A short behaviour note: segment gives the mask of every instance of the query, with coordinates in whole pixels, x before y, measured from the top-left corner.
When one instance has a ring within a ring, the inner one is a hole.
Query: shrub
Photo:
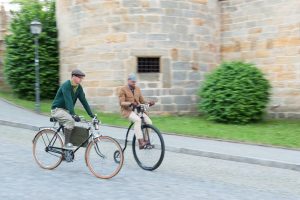
[[[30,31],[30,22],[37,18],[42,24],[42,32],[39,37],[40,85],[40,92],[41,98],[53,98],[58,87],[59,82],[58,65],[59,67],[57,34],[55,14],[55,1],[50,1],[26,0],[16,0],[13,2],[19,3],[21,7],[20,11],[12,13],[12,20],[9,28],[10,34],[5,38],[6,46],[4,65],[5,78],[17,96],[26,99],[33,100],[35,96],[35,73],[34,56],[35,58],[34,49],[35,49],[34,42],[34,37]]]
[[[230,62],[223,62],[217,69],[207,76],[203,84],[198,93],[200,97],[199,110],[207,114],[209,119],[219,122],[226,123],[232,123],[243,124],[258,121],[262,119],[266,107],[269,100],[270,95],[269,91],[271,87],[267,79],[265,79],[261,71],[256,68],[253,64],[247,63],[240,61],[234,61]]]

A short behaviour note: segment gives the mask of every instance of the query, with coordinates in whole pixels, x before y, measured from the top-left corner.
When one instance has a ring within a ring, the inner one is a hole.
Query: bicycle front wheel
[[[53,130],[49,129],[44,129],[39,132],[36,135],[33,141],[33,155],[36,162],[41,168],[51,170],[55,168],[62,162],[63,156],[61,152],[61,148],[63,148],[63,143],[61,138],[60,135]]]
[[[117,141],[110,137],[106,136],[101,136],[96,138],[88,144],[85,155],[86,162],[89,169],[96,177],[104,179],[108,179],[113,177],[118,174],[122,167],[124,160],[124,156],[122,150],[122,149]]]
[[[147,145],[145,149],[139,149],[139,146],[136,138],[134,135],[132,144],[133,152],[134,157],[137,163],[142,169],[152,171],[158,168],[161,164],[163,160],[165,151],[165,147],[163,138],[159,130],[155,127],[151,125],[147,124],[143,125],[142,126],[142,132],[144,136],[144,140],[145,139],[149,141],[149,145]]]

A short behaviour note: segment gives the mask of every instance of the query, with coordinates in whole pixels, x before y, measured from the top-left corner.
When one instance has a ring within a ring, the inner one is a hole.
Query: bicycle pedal
[[[150,144],[146,144],[148,145],[145,145],[144,149],[152,149],[156,146]]]

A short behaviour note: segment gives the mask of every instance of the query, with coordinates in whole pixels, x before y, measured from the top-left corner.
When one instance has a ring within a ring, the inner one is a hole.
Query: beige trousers
[[[68,111],[65,110],[60,108],[56,108],[56,109],[51,110],[51,116],[58,120],[59,123],[63,125],[66,129],[72,130],[74,128],[75,124],[75,122],[71,115],[70,115]]]
[[[135,123],[134,125],[134,129],[135,135],[137,139],[143,139],[143,136],[141,128],[141,119],[135,112],[131,112],[128,118],[129,118],[129,120]],[[145,119],[146,124],[152,124],[152,122],[150,118],[144,113],[143,115],[144,117],[144,121]]]

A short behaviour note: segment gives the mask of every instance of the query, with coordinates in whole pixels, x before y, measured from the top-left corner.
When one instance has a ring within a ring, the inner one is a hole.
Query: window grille
[[[160,71],[160,59],[157,57],[138,57],[137,62],[137,68],[138,73],[159,73]]]

